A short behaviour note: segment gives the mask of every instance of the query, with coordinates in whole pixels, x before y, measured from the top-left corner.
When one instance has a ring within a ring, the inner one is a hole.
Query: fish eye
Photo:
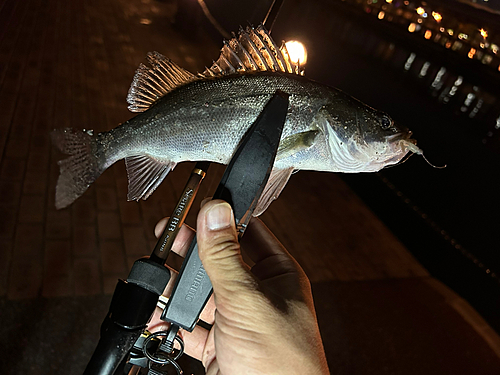
[[[389,116],[383,115],[380,121],[381,128],[385,130],[390,128],[392,124],[392,120],[388,117]]]

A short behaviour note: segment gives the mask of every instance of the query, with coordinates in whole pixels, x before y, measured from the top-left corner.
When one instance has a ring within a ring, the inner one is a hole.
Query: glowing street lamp
[[[307,60],[307,51],[305,47],[301,42],[293,40],[294,41],[289,41],[285,43],[286,48],[290,57],[291,62],[298,65],[302,67],[306,64]]]

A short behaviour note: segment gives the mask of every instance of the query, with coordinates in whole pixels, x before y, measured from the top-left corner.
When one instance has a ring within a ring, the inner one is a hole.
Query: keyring
[[[170,363],[178,367],[178,364],[174,361],[176,361],[181,357],[184,352],[184,343],[181,337],[178,335],[175,336],[175,340],[179,343],[180,347],[179,351],[176,355],[171,358],[169,353],[166,353],[167,356],[164,358],[156,357],[147,351],[147,346],[152,339],[165,336],[168,336],[169,331],[160,331],[152,334],[147,337],[144,342],[143,347],[143,352],[146,357],[152,361],[159,364],[165,364]],[[173,347],[172,352],[173,354]]]
[[[177,375],[183,375],[183,371],[179,365],[178,363],[171,359],[167,357],[167,364],[171,364],[175,369],[177,373]],[[148,368],[149,366],[149,369],[152,369],[152,365],[150,361]]]

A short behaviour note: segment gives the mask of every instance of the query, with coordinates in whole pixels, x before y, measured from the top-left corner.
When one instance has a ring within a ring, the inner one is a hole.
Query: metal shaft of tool
[[[156,262],[162,264],[164,263],[172,247],[172,245],[188,213],[204,177],[210,165],[210,162],[198,162],[195,166],[178,202],[173,212],[168,221],[166,226],[153,251],[150,258]]]

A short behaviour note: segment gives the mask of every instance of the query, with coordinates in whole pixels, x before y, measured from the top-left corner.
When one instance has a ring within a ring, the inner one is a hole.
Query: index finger
[[[257,218],[252,218],[241,240],[241,246],[245,253],[255,264],[252,268],[252,273],[260,279],[270,278],[278,275],[290,273],[297,273],[302,274],[303,272],[300,266],[292,256],[288,252],[280,242],[261,220]]]
[[[292,257],[280,242],[261,220],[255,217],[253,217],[250,221],[240,242],[242,247],[253,262],[258,263],[271,256],[280,255],[284,255],[292,259]]]

